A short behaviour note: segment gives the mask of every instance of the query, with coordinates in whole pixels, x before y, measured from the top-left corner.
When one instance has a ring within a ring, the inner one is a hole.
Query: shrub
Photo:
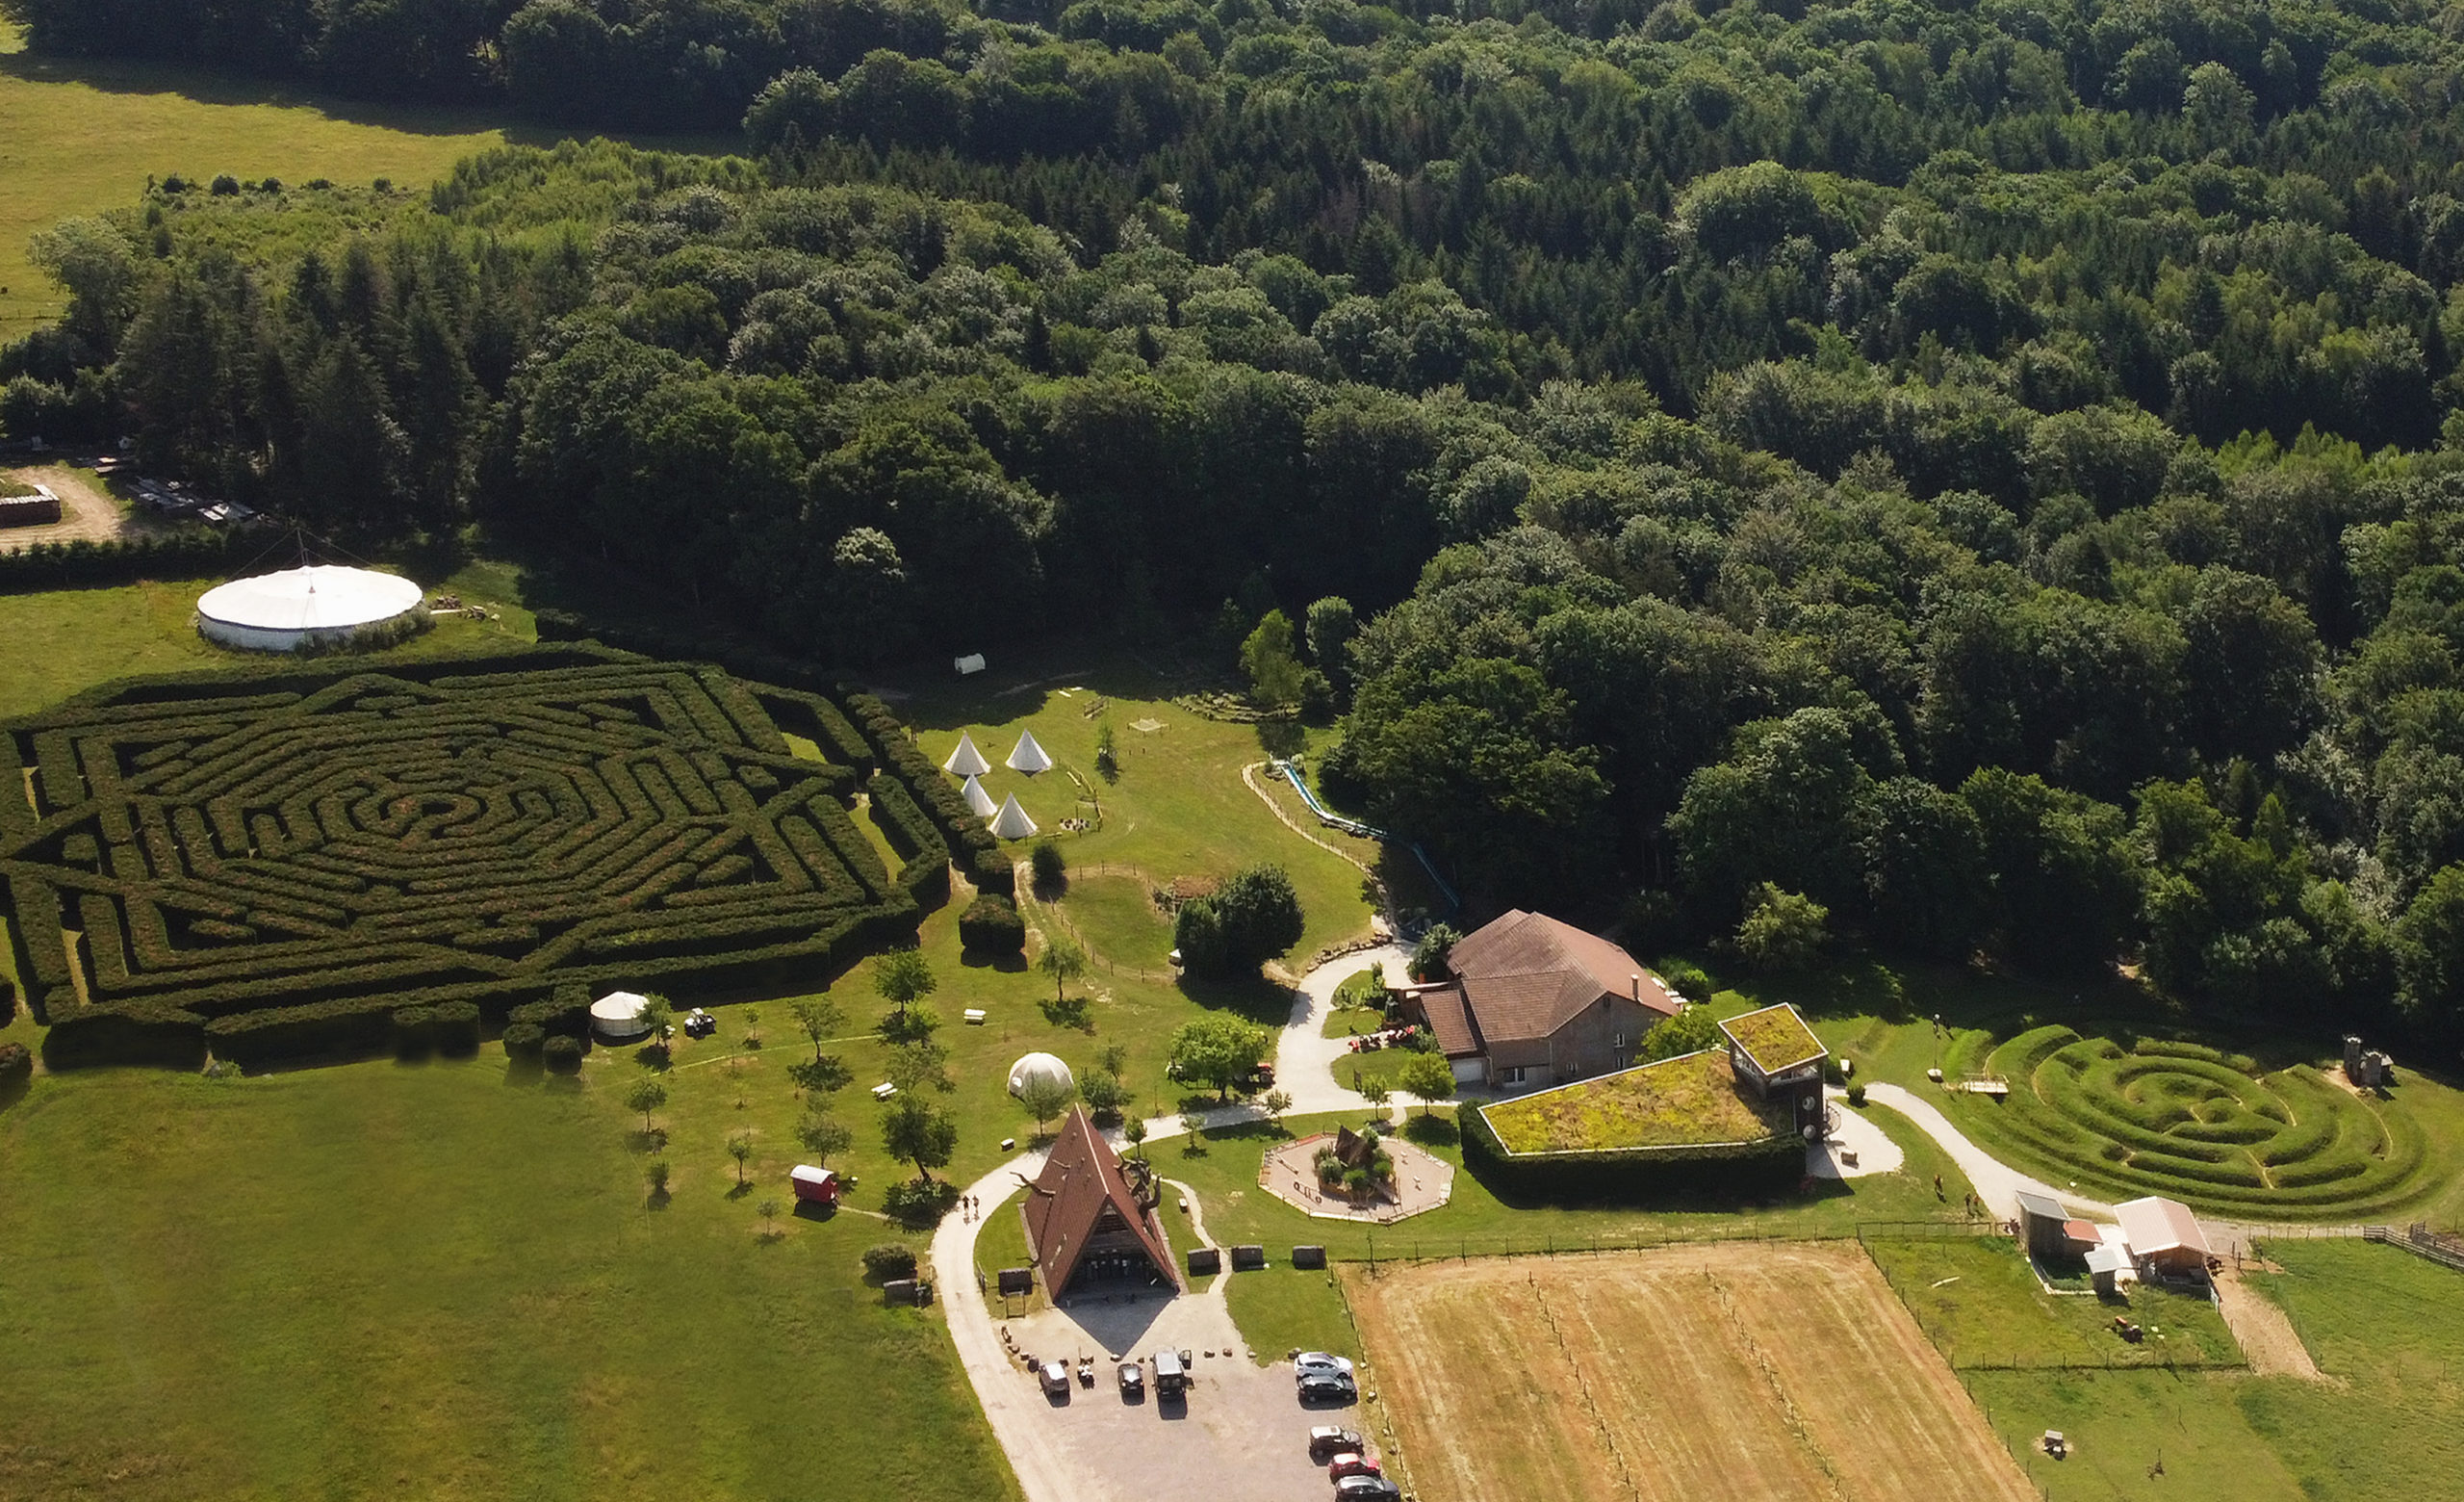
[[[1024,947],[1026,928],[1013,898],[995,892],[978,895],[960,916],[959,930],[962,947],[995,955],[1022,953]]]
[[[33,1060],[32,1052],[24,1045],[13,1043],[0,1043],[0,1084],[5,1084],[31,1075]]]
[[[1861,1108],[1866,1103],[1866,1086],[1861,1081],[1848,1085],[1846,1092],[1846,1098],[1850,1106]]]
[[[1064,853],[1057,842],[1049,839],[1038,842],[1031,849],[1030,866],[1033,881],[1040,891],[1057,890],[1065,878],[1066,863]]]
[[[507,1057],[519,1061],[535,1063],[541,1060],[544,1046],[548,1036],[538,1023],[515,1022],[507,1024],[503,1030],[501,1042]]]
[[[430,1008],[435,1045],[440,1052],[452,1057],[469,1057],[476,1055],[482,1037],[482,1012],[475,1003],[468,1001],[447,1001]]]
[[[1658,973],[1669,988],[1689,1001],[1707,1003],[1713,998],[1714,988],[1708,976],[1699,966],[1683,959],[1671,959],[1658,966]]]
[[[910,1179],[895,1184],[884,1195],[884,1211],[892,1220],[914,1229],[925,1230],[937,1225],[950,1210],[958,1197],[957,1186],[940,1180]]]
[[[393,1049],[398,1058],[424,1058],[435,1049],[434,1015],[430,1009],[424,1007],[405,1007],[392,1013]]]
[[[879,1282],[914,1278],[918,1264],[917,1255],[912,1249],[900,1243],[885,1243],[868,1248],[861,1254],[861,1261],[867,1275]]]
[[[578,1073],[581,1066],[583,1048],[579,1039],[560,1034],[547,1038],[542,1050],[542,1060],[548,1070],[554,1073],[570,1075]]]

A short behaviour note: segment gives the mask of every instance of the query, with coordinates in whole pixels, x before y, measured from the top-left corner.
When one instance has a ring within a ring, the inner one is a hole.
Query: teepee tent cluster
[[[1010,841],[1026,839],[1038,834],[1038,826],[1019,805],[1013,792],[1005,800],[990,825],[991,831],[998,839]]]
[[[1011,769],[1031,775],[1050,769],[1054,764],[1030,732],[1022,732],[1020,739],[1005,763]]]
[[[945,771],[970,780],[991,770],[991,765],[973,742],[970,733],[962,732],[961,741],[943,765]]]
[[[996,806],[976,775],[967,775],[961,792],[968,808],[979,816],[990,816],[995,813]]]

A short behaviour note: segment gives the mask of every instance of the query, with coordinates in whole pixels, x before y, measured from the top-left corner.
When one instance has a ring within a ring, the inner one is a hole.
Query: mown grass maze
[[[946,891],[947,847],[918,811],[913,868],[894,875],[850,819],[848,799],[879,752],[824,695],[740,682],[718,670],[574,649],[396,666],[380,673],[305,664],[253,675],[116,685],[0,733],[0,874],[7,882],[18,969],[65,1062],[175,1053],[208,1045],[225,1058],[331,1052],[378,1046],[396,1008],[442,1004],[499,1018],[525,1002],[545,1009],[539,1021],[577,1029],[576,999],[585,987],[757,985],[805,980],[914,929],[920,892]],[[782,734],[783,721],[831,760],[795,755]]]
[[[1983,1135],[2088,1186],[2118,1194],[2166,1194],[2208,1210],[2270,1219],[2287,1214],[2358,1213],[2401,1204],[2426,1189],[2426,1140],[2400,1104],[2366,1101],[2304,1066],[2263,1074],[2249,1058],[2189,1042],[2140,1039],[2132,1049],[2052,1024],[2032,1029],[1993,1047],[1983,1069],[2009,1081],[2010,1095],[1997,1104],[1978,1098],[1958,1118]]]

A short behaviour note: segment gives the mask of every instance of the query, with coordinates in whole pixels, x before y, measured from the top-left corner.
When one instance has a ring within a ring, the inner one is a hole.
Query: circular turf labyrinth
[[[2029,1030],[1993,1048],[1983,1067],[2010,1081],[2011,1094],[1998,1104],[1979,1096],[1960,1119],[2080,1184],[2122,1195],[2160,1194],[2225,1214],[2311,1219],[2384,1208],[2409,1199],[2424,1187],[2426,1144],[2421,1130],[2401,1109],[2366,1102],[2305,1066],[2261,1075],[2251,1060],[2191,1043],[2143,1039],[2132,1049],[2055,1024]]]

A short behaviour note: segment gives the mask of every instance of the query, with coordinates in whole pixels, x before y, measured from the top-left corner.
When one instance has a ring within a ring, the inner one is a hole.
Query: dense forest
[[[2415,4],[1535,5],[1444,13],[1320,0],[933,4],[912,0],[0,0],[44,50],[199,56],[361,94],[472,97],[576,126],[733,131],[739,156],[647,153],[608,142],[491,153],[428,191],[167,180],[125,212],[47,231],[36,252],[72,296],[62,322],[0,354],[0,430],[136,441],[145,459],[347,537],[485,531],[621,578],[777,648],[854,666],[983,641],[1017,624],[1233,645],[1279,608],[1346,732],[1323,771],[1330,792],[1437,850],[1484,900],[1588,906],[1606,891],[1668,942],[1732,932],[1779,895],[1886,948],[2082,972],[2122,958],[2197,1004],[2464,1031],[2464,27]]]

